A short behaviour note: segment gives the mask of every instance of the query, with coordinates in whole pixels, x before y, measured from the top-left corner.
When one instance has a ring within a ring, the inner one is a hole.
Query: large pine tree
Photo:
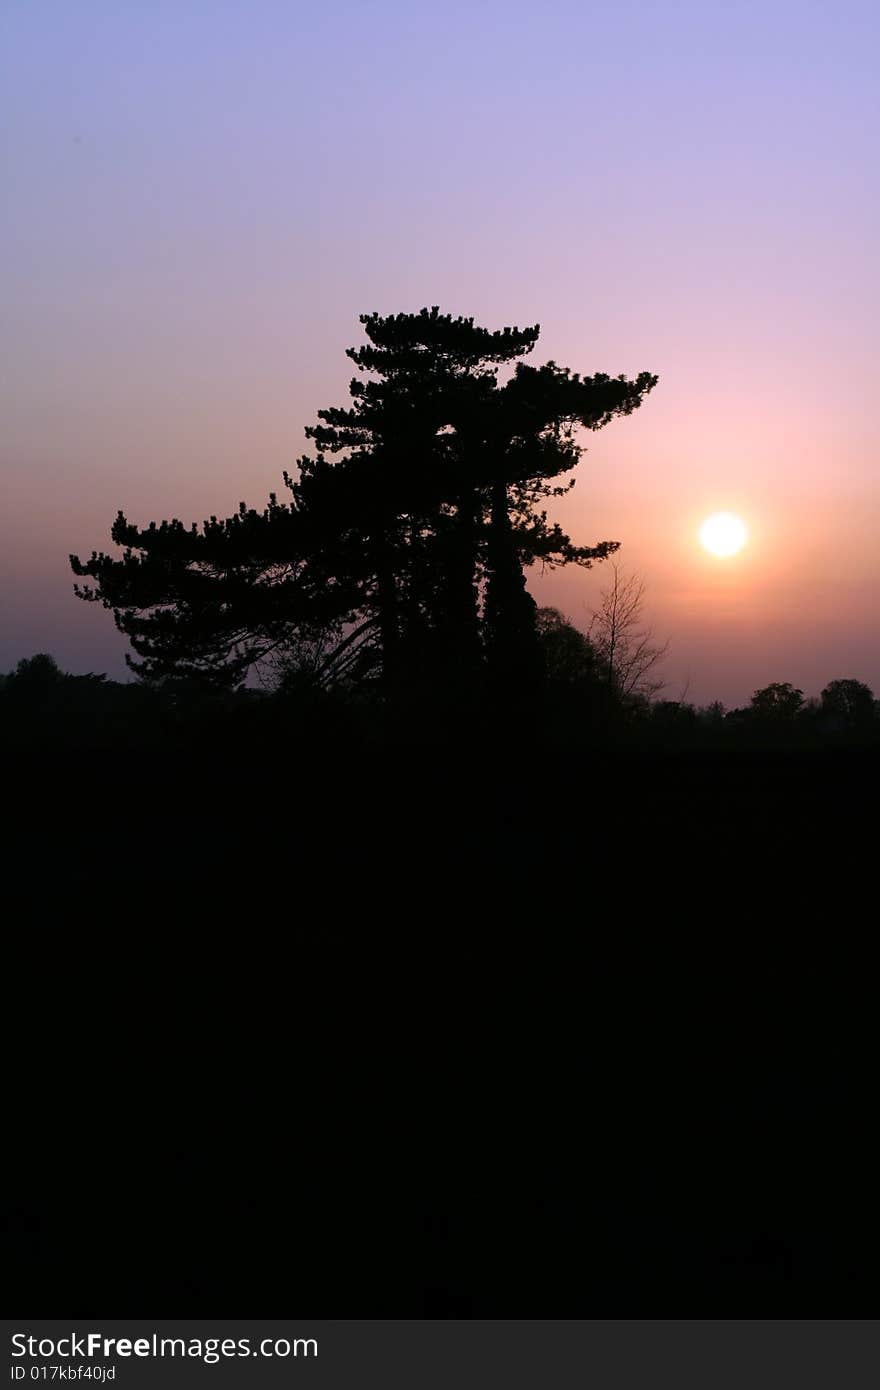
[[[581,455],[576,429],[599,429],[617,415],[631,413],[657,381],[653,375],[581,377],[551,363],[535,369],[520,361],[536,344],[539,327],[491,331],[433,309],[414,314],[361,316],[368,343],[348,351],[360,374],[350,384],[351,405],[321,411],[308,433],[317,453],[299,459],[297,477],[284,476],[292,499],[257,512],[243,505],[234,517],[187,528],[176,520],[138,530],[120,514],[110,534],[123,549],[122,558],[96,553],[86,562],[70,557],[76,575],[96,582],[76,591],[111,608],[140,660],[131,662],[141,675],[155,679],[183,673],[219,684],[239,682],[252,665],[292,643],[321,638],[327,651],[322,677],[380,674],[389,695],[441,686],[473,692],[488,674],[496,691],[529,684],[536,675],[535,605],[526,588],[525,568],[532,563],[589,565],[616,550],[616,541],[578,547],[546,514],[544,502],[574,484],[570,476]],[[502,383],[498,370],[513,363],[515,368]]]

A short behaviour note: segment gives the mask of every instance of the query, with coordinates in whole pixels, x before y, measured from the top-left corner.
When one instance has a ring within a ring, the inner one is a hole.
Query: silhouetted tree
[[[637,575],[624,576],[617,565],[612,563],[612,584],[602,591],[600,606],[593,614],[589,632],[610,689],[617,700],[624,704],[637,699],[650,700],[666,683],[657,673],[657,667],[668,651],[669,642],[657,643],[652,628],[644,622],[644,581]]]
[[[499,385],[497,369],[532,350],[539,328],[487,330],[434,309],[411,315],[361,317],[369,343],[347,352],[365,378],[350,382],[351,406],[319,411],[319,423],[306,431],[318,447],[317,457],[302,457],[297,478],[284,475],[293,500],[282,505],[274,495],[262,513],[242,505],[234,517],[186,527],[177,520],[139,530],[120,513],[110,535],[124,551],[121,559],[94,552],[89,562],[70,557],[75,574],[95,581],[95,587],[77,586],[77,594],[110,607],[140,660],[131,666],[149,680],[196,677],[222,686],[239,682],[253,665],[289,650],[320,652],[320,680],[367,678],[381,672],[388,691],[420,679],[471,682],[486,659],[499,684],[523,682],[539,667],[534,604],[526,589],[524,570],[530,563],[590,565],[617,549],[616,541],[577,547],[542,508],[542,502],[569,489],[558,480],[573,469],[581,454],[576,428],[596,429],[637,407],[657,378],[581,377],[551,363],[534,370],[518,361],[511,379]]]
[[[544,672],[548,680],[561,684],[572,685],[597,682],[599,678],[599,664],[594,646],[586,635],[562,615],[560,611],[551,607],[539,607],[536,613],[536,631],[541,652]]]
[[[855,679],[838,679],[830,682],[821,692],[821,713],[839,722],[842,727],[849,729],[861,728],[872,723],[874,718],[874,694],[867,685]]]
[[[61,671],[54,657],[47,653],[38,653],[33,656],[19,660],[12,678],[17,688],[24,691],[42,692],[56,687],[65,680],[65,673]]]
[[[771,721],[776,723],[793,721],[801,711],[804,701],[803,691],[794,687],[790,684],[776,682],[756,691],[751,698],[749,710],[752,717],[760,721]]]

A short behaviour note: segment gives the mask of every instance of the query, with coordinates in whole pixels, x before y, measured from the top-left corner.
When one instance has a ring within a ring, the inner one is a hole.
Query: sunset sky
[[[833,677],[859,676],[880,693],[880,442],[875,403],[878,325],[880,10],[874,2],[663,0],[425,3],[414,0],[5,0],[2,24],[4,333],[0,670],[37,651],[50,651],[67,670],[125,671],[111,615],[74,599],[67,554],[105,548],[117,509],[139,523],[174,515],[188,521],[262,503],[306,445],[302,431],[322,406],[344,403],[353,369],[343,349],[362,340],[357,315],[438,307],[489,326],[542,324],[532,363],[551,359],[582,372],[658,372],[660,382],[638,413],[595,435],[559,516],[575,541],[621,540],[620,567],[644,577],[651,625],[669,643],[668,696],[743,704],[757,686],[786,679],[814,695]],[[608,571],[535,577],[533,594],[585,626]],[[699,547],[699,523],[720,509],[743,517],[751,537],[740,554],[721,561]]]

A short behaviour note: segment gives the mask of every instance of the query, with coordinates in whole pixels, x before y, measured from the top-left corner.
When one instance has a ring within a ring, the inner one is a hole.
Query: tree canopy
[[[762,720],[783,721],[793,720],[801,711],[804,701],[803,691],[786,682],[775,682],[753,693],[750,704],[750,712],[754,718]]]
[[[579,375],[550,361],[534,368],[522,361],[538,342],[539,326],[490,330],[432,309],[413,314],[360,316],[368,343],[347,350],[359,373],[349,385],[350,405],[323,409],[306,432],[316,451],[299,459],[296,475],[283,474],[288,500],[272,495],[262,511],[241,504],[234,516],[187,526],[177,519],[136,527],[120,511],[110,533],[122,556],[95,552],[85,561],[71,555],[79,597],[107,606],[135,651],[129,665],[145,679],[193,678],[219,686],[239,685],[250,669],[277,653],[309,647],[318,681],[380,682],[387,693],[437,686],[471,690],[485,683],[527,685],[541,665],[535,604],[525,585],[528,566],[591,565],[616,551],[616,540],[577,545],[547,514],[546,501],[569,490],[583,449],[577,430],[596,430],[637,408],[658,379],[646,371],[635,378]]]

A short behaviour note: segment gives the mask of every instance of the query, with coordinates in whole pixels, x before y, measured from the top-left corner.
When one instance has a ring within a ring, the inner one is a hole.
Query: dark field
[[[12,1027],[7,1053],[13,1157],[6,1201],[12,1248],[7,1303],[13,1314],[402,1317],[867,1316],[875,1308],[876,876],[876,748],[572,748],[524,729],[518,745],[411,737],[368,739],[345,730],[206,721],[156,737],[7,738],[7,989]]]

